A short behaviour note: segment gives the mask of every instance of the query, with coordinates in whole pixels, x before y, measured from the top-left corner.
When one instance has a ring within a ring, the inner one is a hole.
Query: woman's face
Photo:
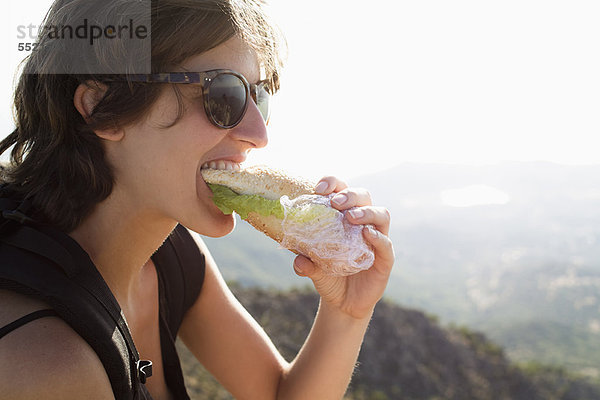
[[[185,110],[183,116],[174,126],[167,128],[175,119],[178,112],[176,95],[170,88],[166,89],[143,121],[125,128],[123,139],[110,145],[107,153],[115,171],[115,190],[125,194],[125,198],[132,201],[136,208],[159,218],[172,219],[195,231],[208,236],[223,236],[233,229],[235,221],[232,215],[225,216],[212,202],[210,190],[202,178],[200,170],[205,163],[219,160],[231,163],[242,163],[251,149],[263,147],[267,144],[266,126],[255,103],[250,99],[246,114],[240,124],[229,130],[218,128],[209,121],[204,111],[201,90],[195,85],[179,85]],[[184,71],[199,72],[214,69],[229,69],[242,73],[251,84],[260,80],[260,70],[255,55],[245,43],[236,37],[211,50],[189,59],[182,66]]]

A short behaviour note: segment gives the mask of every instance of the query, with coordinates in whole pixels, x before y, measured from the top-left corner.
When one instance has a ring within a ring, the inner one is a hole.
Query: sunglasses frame
[[[215,69],[201,72],[177,72],[146,74],[133,74],[127,76],[127,80],[134,82],[151,83],[191,84],[200,84],[202,89],[202,93],[205,113],[213,125],[223,129],[231,129],[238,125],[242,120],[247,110],[249,97],[251,97],[258,106],[257,99],[259,89],[261,86],[265,87],[265,91],[271,95],[268,89],[268,80],[263,80],[251,85],[243,75],[235,71],[227,69]],[[213,80],[220,75],[232,75],[238,78],[243,83],[245,90],[245,102],[240,116],[235,123],[228,125],[223,125],[217,122],[211,111],[209,102],[210,86]],[[264,122],[268,124],[269,115],[267,114],[266,119],[263,115]]]

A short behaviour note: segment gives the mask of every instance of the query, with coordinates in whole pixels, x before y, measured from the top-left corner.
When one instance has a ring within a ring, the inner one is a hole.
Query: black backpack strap
[[[38,298],[50,304],[62,318],[83,338],[90,344],[102,362],[109,377],[115,397],[119,399],[137,399],[147,393],[139,383],[151,375],[151,363],[140,363],[139,357],[123,315],[115,298],[88,256],[75,241],[63,233],[48,227],[23,225],[19,223],[0,232],[0,252],[2,260],[0,271],[0,288],[7,289]],[[9,218],[23,212],[18,206],[14,208],[15,202],[5,199],[0,199],[1,222],[14,221]],[[31,220],[21,219],[21,222],[32,224]]]
[[[3,235],[0,239],[3,242],[24,250],[31,251],[57,264],[69,278],[73,278],[79,271],[78,267],[74,262],[72,255],[63,247],[57,242],[47,235],[40,231],[29,226],[22,226],[17,229],[13,229],[10,233]]]
[[[39,299],[50,305],[69,326],[88,343],[96,353],[101,361],[110,380],[113,392],[116,399],[134,399],[133,395],[137,389],[134,383],[135,373],[131,367],[133,357],[130,353],[126,342],[120,334],[115,324],[105,310],[99,308],[96,302],[84,288],[67,278],[52,264],[32,253],[27,253],[0,243],[0,251],[3,261],[8,263],[3,266],[0,278],[0,288],[16,292]]]

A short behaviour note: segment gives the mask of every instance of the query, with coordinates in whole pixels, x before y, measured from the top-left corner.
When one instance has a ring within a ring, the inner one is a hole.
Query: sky
[[[600,135],[600,21],[600,1],[502,0],[384,0],[376,2],[349,0],[305,0],[298,2],[270,0],[271,12],[288,40],[288,56],[282,79],[282,89],[274,98],[268,146],[251,154],[247,163],[268,164],[311,179],[330,174],[345,179],[380,171],[404,162],[445,163],[482,165],[506,161],[549,161],[567,164],[598,164],[600,159],[596,136]],[[1,16],[4,28],[2,44],[3,55],[0,107],[0,137],[11,131],[10,94],[17,59],[25,53],[17,52],[17,24],[39,23],[50,3],[38,0],[25,3],[10,0],[11,11]]]

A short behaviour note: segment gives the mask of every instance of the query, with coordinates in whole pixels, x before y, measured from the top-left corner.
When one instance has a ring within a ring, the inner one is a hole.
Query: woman
[[[159,291],[161,273],[152,257],[174,230],[183,228],[212,237],[224,236],[234,228],[234,217],[222,214],[211,201],[211,193],[199,174],[203,164],[217,160],[237,164],[243,162],[249,151],[267,146],[265,97],[278,89],[280,40],[256,0],[165,0],[149,3],[151,19],[151,68],[154,75],[107,73],[106,65],[133,72],[146,54],[133,54],[110,36],[67,56],[56,47],[66,45],[55,36],[53,41],[42,35],[37,50],[29,57],[15,93],[16,130],[0,144],[2,153],[13,145],[11,166],[5,173],[5,194],[30,201],[29,217],[67,234],[87,253],[121,309],[141,358],[153,360],[153,374],[144,384],[154,400],[188,397],[169,377],[173,366],[166,355],[159,320],[163,306]],[[388,232],[390,217],[385,209],[372,206],[367,191],[352,189],[334,177],[324,177],[315,188],[322,194],[338,193],[336,209],[359,208],[349,222],[374,225],[376,230],[364,230],[365,239],[374,246],[376,261],[370,270],[344,278],[326,276],[308,260],[300,255],[293,263],[296,274],[310,278],[322,298],[312,330],[298,356],[290,363],[284,360],[265,334],[229,291],[208,249],[196,234],[193,242],[204,256],[204,278],[175,333],[199,360],[237,399],[340,399],[348,385],[370,316],[386,285],[394,259]],[[109,399],[115,396],[99,354],[61,318],[49,316],[22,324],[0,339],[0,398],[23,399]],[[134,9],[143,3],[126,1],[89,2],[81,0],[57,0],[47,17],[46,26],[74,26],[83,21],[126,21],[145,14]],[[245,114],[220,97],[203,89],[200,83],[165,83],[157,73],[174,72],[168,80],[185,71],[200,79],[214,70],[211,80],[221,79],[226,93],[233,80],[248,87],[254,95],[248,100]],[[50,307],[41,298],[5,289],[0,292],[0,328],[26,315]],[[66,72],[56,75],[57,66]]]

